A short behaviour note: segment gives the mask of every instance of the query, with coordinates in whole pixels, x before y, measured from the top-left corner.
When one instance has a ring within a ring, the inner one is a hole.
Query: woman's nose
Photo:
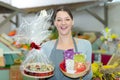
[[[64,20],[62,20],[62,24],[66,24],[66,21]]]

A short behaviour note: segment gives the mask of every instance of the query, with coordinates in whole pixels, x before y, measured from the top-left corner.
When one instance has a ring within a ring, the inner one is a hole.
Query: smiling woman
[[[69,49],[73,49],[75,53],[76,52],[80,52],[86,55],[86,61],[90,63],[91,65],[91,57],[92,51],[91,44],[88,40],[75,38],[72,35],[72,30],[74,23],[73,17],[71,11],[68,7],[64,6],[61,6],[55,10],[53,14],[52,21],[53,19],[53,24],[56,28],[58,32],[58,39],[52,40],[42,44],[41,49],[42,47],[45,51],[45,52],[47,55],[51,60],[55,66],[54,76],[50,78],[46,79],[49,80],[74,80],[71,78],[67,77],[61,72],[59,67],[60,63],[64,60],[64,53],[63,55],[64,51],[65,51]],[[87,71],[88,74],[84,74],[83,80],[90,80],[92,77],[92,72],[90,68]],[[77,79],[79,80],[79,78],[75,79],[77,80]]]

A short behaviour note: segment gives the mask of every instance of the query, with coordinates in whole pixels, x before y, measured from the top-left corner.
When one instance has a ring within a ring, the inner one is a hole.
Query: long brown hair
[[[56,9],[55,10],[52,17],[52,24],[53,24],[57,14],[59,11],[64,11],[68,13],[72,20],[73,20],[73,16],[70,9],[66,6],[61,6]]]

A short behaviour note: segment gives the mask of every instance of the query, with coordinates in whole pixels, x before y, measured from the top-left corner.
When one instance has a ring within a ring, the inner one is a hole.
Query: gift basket
[[[33,17],[28,16],[23,18],[22,21],[21,26],[18,28],[16,36],[13,38],[15,39],[17,43],[22,44],[28,44],[30,48],[29,49],[25,54],[25,57],[20,67],[20,69],[23,75],[28,77],[37,78],[47,78],[53,76],[54,72],[54,66],[51,61],[47,56],[48,55],[44,53],[44,51],[40,45],[42,44],[44,40],[46,40],[49,36],[51,32],[49,29],[51,25],[51,22],[50,22],[52,14],[52,10],[48,12],[46,10],[42,10],[41,12],[37,14]]]
[[[60,63],[60,70],[61,70],[63,74],[71,78],[79,78],[84,76],[88,71],[90,67],[90,65],[87,61],[86,63],[86,56],[82,53],[74,52],[73,49],[68,49],[70,50],[66,50],[64,53],[64,61]]]
[[[38,50],[34,49],[30,50],[28,54],[27,53],[26,58],[23,62],[21,66],[21,70],[23,75],[30,77],[37,78],[46,78],[52,76],[53,76],[54,67],[52,63],[46,55],[45,56],[43,49],[42,51],[42,47],[39,51],[39,48]]]

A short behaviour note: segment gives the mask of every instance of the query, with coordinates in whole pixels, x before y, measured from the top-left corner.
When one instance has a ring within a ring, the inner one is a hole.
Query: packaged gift
[[[21,68],[20,66],[22,74],[29,77],[38,78],[45,78],[53,76],[54,68],[53,64],[52,63],[49,58],[48,58],[44,52],[45,51],[41,48],[42,49],[34,49],[30,50],[28,54],[27,54],[25,59],[21,65]]]
[[[24,76],[26,76],[34,78],[45,78],[53,76],[54,68],[54,66],[51,61],[47,56],[47,54],[45,54],[43,49],[40,46],[44,41],[45,40],[48,38],[51,32],[49,29],[51,26],[51,21],[52,11],[41,10],[40,12],[33,16],[28,16],[23,18],[21,22],[22,22],[20,26],[17,30],[17,33],[15,37],[14,35],[14,40],[18,43],[23,45],[24,44],[28,44],[29,46],[29,50],[25,51],[25,57],[20,67],[21,71]]]
[[[74,60],[73,59],[74,53],[73,49],[69,49],[65,51],[64,52],[64,57],[66,70],[68,73],[74,73]]]
[[[78,73],[84,71],[86,68],[85,63],[86,65],[86,58],[84,54],[75,54],[74,57],[74,67],[75,73]]]
[[[5,62],[3,54],[3,50],[1,48],[0,50],[0,65],[1,67],[5,66]]]
[[[69,49],[65,51],[64,52],[64,61],[60,63],[60,69],[63,73],[65,75],[71,78],[79,78],[85,75],[89,69],[90,68],[90,64],[87,62],[86,61],[86,55],[84,53],[80,52],[74,52],[74,50],[73,49]]]

